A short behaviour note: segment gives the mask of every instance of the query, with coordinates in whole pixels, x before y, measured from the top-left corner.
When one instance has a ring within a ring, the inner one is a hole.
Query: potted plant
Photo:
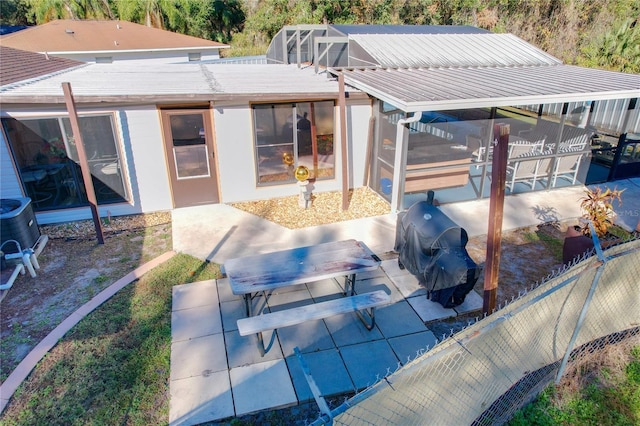
[[[587,188],[585,191],[585,195],[580,201],[580,205],[582,212],[581,221],[580,225],[569,226],[566,232],[563,247],[563,261],[565,264],[570,263],[577,257],[584,255],[584,253],[594,248],[594,246],[589,223],[592,223],[599,239],[608,236],[608,231],[613,224],[613,219],[615,215],[612,203],[617,200],[621,205],[621,195],[624,190],[611,189],[607,188],[604,190],[598,186],[593,189]],[[610,243],[605,243],[605,245],[610,245]]]
[[[581,200],[580,206],[583,213],[582,218],[586,220],[581,229],[582,233],[587,236],[592,235],[587,222],[593,223],[594,228],[598,237],[601,238],[606,236],[609,229],[613,224],[613,219],[616,215],[613,206],[613,202],[617,200],[620,206],[622,204],[621,195],[624,190],[606,188],[606,191],[599,187],[592,189],[587,188],[585,191],[586,195]]]

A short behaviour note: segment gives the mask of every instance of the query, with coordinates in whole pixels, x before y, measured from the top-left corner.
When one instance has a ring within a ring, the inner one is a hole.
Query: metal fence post
[[[607,260],[604,255],[597,235],[593,223],[589,220],[589,227],[594,244],[594,245],[600,264],[597,268],[596,272],[587,296],[578,318],[577,323],[563,358],[556,377],[555,382],[556,386],[559,383],[563,374],[570,355],[574,348],[575,344],[588,310],[589,305],[592,299],[601,276],[605,269]]]

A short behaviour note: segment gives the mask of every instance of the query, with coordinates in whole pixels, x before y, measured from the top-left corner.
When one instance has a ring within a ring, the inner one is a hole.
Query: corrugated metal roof
[[[345,83],[402,109],[408,112],[522,105],[526,104],[557,103],[579,101],[634,98],[640,96],[640,75],[620,73],[567,65],[550,66],[458,68],[428,69],[384,69],[344,70]]]
[[[82,68],[19,86],[4,87],[0,88],[0,102],[24,102],[28,103],[43,102],[63,102],[62,82],[70,82],[77,102],[89,102],[146,100],[152,102],[159,102],[165,100],[197,100],[206,101],[220,99],[228,99],[250,95],[256,100],[262,95],[295,98],[322,97],[327,96],[338,97],[338,85],[334,78],[329,79],[326,74],[315,74],[313,68],[299,69],[294,65],[199,64],[164,64],[160,67],[150,64],[121,62],[109,64],[90,64]]]
[[[489,33],[489,31],[479,28],[471,26],[453,25],[364,25],[337,25],[331,24],[329,26],[345,35],[366,34],[480,34]]]
[[[409,35],[387,34],[358,34],[350,36],[350,40],[357,43],[383,67],[399,67],[403,68],[420,67],[438,68],[442,67],[554,65],[562,62],[558,59],[537,48],[512,34],[417,34]]]

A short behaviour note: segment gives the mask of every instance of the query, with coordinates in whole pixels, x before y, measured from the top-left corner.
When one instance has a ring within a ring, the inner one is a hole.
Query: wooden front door
[[[214,155],[213,136],[213,130],[208,109],[183,109],[179,110],[162,110],[162,121],[166,152],[171,181],[173,203],[175,208],[215,203],[219,202],[218,186]]]

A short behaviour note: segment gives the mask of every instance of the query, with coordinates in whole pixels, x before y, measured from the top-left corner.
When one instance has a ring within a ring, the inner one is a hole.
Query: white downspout
[[[415,112],[413,116],[407,118],[401,119],[397,122],[396,143],[396,148],[394,162],[393,182],[392,186],[391,207],[392,211],[396,213],[401,210],[402,199],[404,195],[404,188],[408,139],[409,134],[405,125],[416,122],[422,117],[422,113]]]

